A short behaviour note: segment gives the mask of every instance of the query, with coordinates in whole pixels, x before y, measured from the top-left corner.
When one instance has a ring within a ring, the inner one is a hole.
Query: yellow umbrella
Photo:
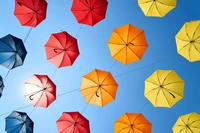
[[[170,11],[174,8],[176,7],[176,0],[138,0],[138,4],[141,9],[143,12],[145,16],[163,17]]]
[[[200,115],[195,112],[192,112],[192,113],[184,115],[179,117],[172,129],[173,131],[173,133],[200,133]]]
[[[195,21],[187,22],[186,22],[181,29],[177,34],[175,38],[176,39],[177,51],[177,52],[191,62],[199,61],[200,59],[200,20]]]
[[[145,36],[145,35],[144,31],[136,27],[131,24],[127,24],[127,25],[122,26],[114,29],[112,35],[109,40],[108,43],[108,44],[111,54],[112,57],[117,60],[124,64],[128,64],[142,59],[142,57],[148,46]]]
[[[88,103],[93,104],[100,106],[104,106],[115,99],[116,94],[118,86],[118,85],[114,79],[110,72],[102,71],[103,70],[94,69],[94,70],[84,76],[83,75],[81,88],[80,90],[83,95]]]
[[[176,103],[184,97],[184,81],[178,76],[174,70],[156,70],[152,75],[145,80],[145,90],[144,94],[147,99],[156,107],[165,107],[170,108]]]
[[[151,133],[152,128],[152,124],[141,114],[127,113],[124,114],[124,115],[120,117],[116,122],[115,120],[114,127],[114,133]]]

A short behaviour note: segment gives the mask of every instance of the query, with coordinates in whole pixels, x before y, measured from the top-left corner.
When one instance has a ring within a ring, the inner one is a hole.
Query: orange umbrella
[[[109,40],[108,43],[109,48],[111,53],[111,56],[115,59],[123,63],[124,64],[128,64],[136,61],[141,60],[144,53],[148,47],[144,31],[136,27],[131,24],[127,24],[127,25],[122,26],[114,29],[112,35]]]
[[[152,128],[152,124],[141,114],[127,113],[124,114],[124,115],[120,117],[116,122],[115,120],[114,127],[114,133],[151,133]]]
[[[110,72],[102,71],[103,70],[94,69],[94,70],[84,76],[83,76],[81,88],[80,90],[83,95],[88,103],[93,104],[100,106],[104,106],[115,99],[116,94],[118,86],[118,85],[114,79]]]

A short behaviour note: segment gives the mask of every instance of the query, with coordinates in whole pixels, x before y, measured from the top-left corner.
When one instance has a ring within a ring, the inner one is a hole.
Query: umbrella
[[[63,31],[63,32],[56,33],[51,35],[48,41],[45,45],[45,47],[47,59],[59,68],[67,66],[72,66],[74,62],[79,55],[80,54],[79,51],[78,46],[77,39],[73,37],[69,34],[67,32]]]
[[[6,122],[5,131],[8,133],[33,133],[34,122],[31,120],[27,114],[23,112],[13,111],[10,115],[5,118]]]
[[[145,90],[144,94],[147,99],[156,107],[165,107],[170,108],[176,103],[184,97],[184,86],[185,82],[180,78],[174,70],[156,70],[152,75],[145,80]]]
[[[105,18],[106,14],[106,12],[108,4],[107,0],[73,0],[73,2],[71,10],[75,17],[78,22],[78,23],[85,24],[91,26],[93,26]]]
[[[108,44],[111,54],[112,57],[117,60],[124,64],[128,64],[142,59],[142,57],[148,46],[145,36],[145,35],[144,31],[136,27],[131,24],[127,24],[125,25],[114,29],[112,35],[109,40],[108,43]]]
[[[195,21],[187,22],[186,22],[181,29],[177,34],[175,38],[176,39],[177,51],[177,52],[191,62],[199,61],[200,59],[200,20]]]
[[[56,121],[56,122],[58,129],[58,133],[90,133],[89,121],[83,116],[78,112],[63,112],[62,116]]]
[[[34,74],[25,84],[26,87],[25,96],[32,102],[33,106],[37,106],[47,108],[50,104],[56,100],[56,86],[51,80],[48,76],[44,75],[40,75]]]
[[[15,5],[14,14],[17,18],[21,24],[21,25],[26,26],[35,27],[43,21],[46,17],[47,6],[47,2],[44,0],[15,0]]]
[[[27,52],[21,39],[18,38],[10,34],[9,34],[1,38],[0,39],[0,64],[5,67],[11,70],[12,69],[13,69],[22,65],[23,65],[23,63],[25,59]]]
[[[88,103],[93,104],[100,106],[104,106],[115,99],[116,94],[118,86],[118,85],[113,77],[110,72],[102,71],[103,70],[94,69],[94,70],[84,76],[83,75],[81,88],[80,90],[83,95]]]
[[[115,120],[114,127],[114,133],[151,133],[152,128],[152,124],[141,114],[131,113],[126,113],[120,117],[116,122]]]
[[[3,79],[0,75],[0,96],[1,98],[4,86],[3,81]]]
[[[193,113],[186,114],[179,117],[172,129],[173,131],[173,133],[200,133],[200,115],[195,112],[191,112]]]
[[[145,16],[163,17],[174,8],[176,7],[176,0],[138,0],[138,4],[141,9],[143,12]]]

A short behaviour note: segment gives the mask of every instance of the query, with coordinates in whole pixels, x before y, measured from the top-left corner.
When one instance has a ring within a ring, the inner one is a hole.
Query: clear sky
[[[172,127],[179,116],[189,113],[194,112],[200,113],[200,87],[199,89],[200,62],[191,63],[181,56],[177,54],[175,40],[175,36],[185,22],[200,19],[199,0],[177,0],[177,7],[170,12],[163,18],[157,18],[145,17],[137,4],[137,0],[109,0],[109,2],[106,19],[102,21],[93,27],[84,25],[77,36],[80,54],[72,67],[59,68],[52,80],[57,86],[57,95],[77,89],[81,86],[82,76],[93,70],[95,68],[103,70],[109,70],[114,61],[111,57],[107,43],[114,28],[130,23],[144,30],[149,46],[144,55],[142,60],[128,65],[124,65],[117,61],[111,71],[119,86],[117,93],[116,100],[110,103],[106,106],[102,108],[94,105],[88,105],[83,114],[90,122],[91,133],[112,133],[114,130],[114,122],[122,115],[127,112],[135,113],[139,112],[142,107],[147,100],[144,96],[144,80],[148,77],[157,69],[174,69],[185,82],[184,99],[180,100],[172,109],[164,108],[154,108],[150,102],[147,103],[141,112],[153,125],[152,133],[172,133]],[[0,132],[5,133],[5,118],[12,111],[30,104],[30,101],[24,97],[25,87],[24,83],[34,74],[43,74],[51,76],[56,68],[51,62],[47,61],[44,46],[52,33],[60,32],[60,30],[66,31],[74,37],[81,25],[77,22],[71,11],[72,0],[49,0],[48,5],[47,18],[38,26],[32,30],[25,44],[28,53],[23,66],[17,68],[11,71],[6,80],[3,95],[0,100],[1,109],[0,110]],[[42,108],[36,108],[30,117],[34,122],[34,129],[35,133],[57,133],[56,120],[61,116],[62,112],[73,111],[82,111],[87,103],[79,90],[68,94],[58,97],[56,101],[50,105],[48,109]],[[14,0],[2,0],[0,6],[0,37],[11,34],[22,39],[24,39],[30,27],[22,27],[14,15]],[[4,78],[8,70],[4,67],[0,67],[0,74]],[[33,108],[31,106],[18,111],[26,112],[30,114]],[[164,60],[164,62],[157,64],[151,65],[152,63]],[[142,68],[136,71],[128,72],[140,68]],[[168,60],[164,59],[171,58]],[[2,115],[7,112],[9,113]],[[140,67],[147,66],[143,68]]]

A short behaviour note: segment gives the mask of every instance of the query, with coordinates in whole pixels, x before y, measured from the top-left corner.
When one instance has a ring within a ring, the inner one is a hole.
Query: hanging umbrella
[[[176,103],[184,97],[184,86],[185,82],[180,78],[174,70],[156,70],[152,75],[145,80],[145,90],[144,94],[147,99],[156,107],[165,107],[170,108]]]
[[[176,7],[176,0],[138,0],[138,4],[139,6],[143,12],[145,16],[163,17],[169,12]]]
[[[0,75],[0,98],[1,98],[3,90],[4,88],[3,79]]]
[[[195,21],[187,22],[186,22],[181,29],[177,34],[175,38],[176,39],[177,51],[178,53],[191,62],[199,61],[200,59],[200,20]]]
[[[117,60],[124,64],[128,64],[136,61],[141,60],[144,53],[148,47],[147,41],[146,40],[144,31],[136,27],[131,24],[127,24],[127,25],[122,26],[114,29],[112,35],[109,40],[108,43],[108,44],[111,54],[112,57]]]
[[[180,116],[176,122],[172,129],[173,131],[173,133],[200,133],[200,115],[195,112],[192,112],[192,113]]]
[[[59,68],[67,66],[72,66],[74,62],[79,55],[80,54],[79,51],[78,46],[77,39],[73,37],[69,34],[67,32],[63,31],[63,32],[56,33],[51,35],[48,41],[45,45],[46,55],[47,55],[47,59]]]
[[[118,85],[113,77],[110,72],[102,71],[103,70],[94,69],[94,70],[84,76],[83,76],[81,88],[80,90],[83,95],[88,103],[93,104],[100,106],[104,106],[115,99],[116,94],[118,86]]]
[[[14,14],[17,18],[21,24],[21,25],[26,26],[35,27],[43,21],[46,17],[47,6],[47,2],[44,0],[15,0],[15,5]]]
[[[42,107],[47,108],[50,104],[56,100],[56,86],[51,80],[48,76],[44,75],[40,75],[34,74],[25,84],[26,88],[25,95],[31,102],[33,105],[34,106]]]
[[[21,39],[18,38],[12,35],[9,34],[1,38],[0,39],[0,64],[5,67],[11,70],[12,69],[13,69],[22,65],[23,65],[23,63],[25,59],[27,52]]]
[[[107,0],[73,0],[73,2],[71,10],[75,17],[78,22],[78,23],[85,24],[91,26],[93,26],[102,20],[105,19],[106,13],[107,8],[108,4]]]
[[[89,122],[87,119],[78,112],[64,112],[62,115],[56,122],[58,129],[58,133],[90,133]]]
[[[34,122],[31,120],[27,114],[23,112],[13,111],[10,115],[5,118],[6,123],[5,130],[8,133],[33,133]]]
[[[151,133],[152,128],[152,124],[141,114],[129,113],[125,113],[124,115],[120,117],[116,122],[115,120],[114,127],[114,133]]]

